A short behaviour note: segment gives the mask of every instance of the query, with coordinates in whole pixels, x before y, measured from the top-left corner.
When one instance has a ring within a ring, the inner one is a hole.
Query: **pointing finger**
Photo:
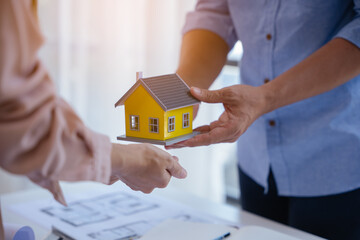
[[[177,161],[172,158],[168,167],[167,168],[168,172],[174,177],[181,179],[186,178],[187,174],[187,171],[180,165],[178,161]]]

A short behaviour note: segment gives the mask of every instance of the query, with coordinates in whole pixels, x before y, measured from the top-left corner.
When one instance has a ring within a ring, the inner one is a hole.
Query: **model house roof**
[[[138,86],[142,85],[153,98],[161,107],[165,111],[167,111],[183,107],[191,106],[200,102],[190,94],[190,89],[184,81],[176,74],[170,74],[161,76],[146,78],[140,78],[121,98],[115,105],[115,107],[119,106],[124,104],[127,98],[136,90]]]

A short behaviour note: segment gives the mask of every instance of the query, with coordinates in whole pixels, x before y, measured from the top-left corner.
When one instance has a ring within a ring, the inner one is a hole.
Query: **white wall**
[[[56,84],[60,95],[67,99],[89,127],[110,136],[112,141],[116,141],[116,136],[125,133],[123,108],[114,109],[114,104],[132,85],[135,81],[135,71],[143,71],[145,77],[150,76],[171,73],[175,71],[177,66],[181,41],[181,29],[184,23],[186,12],[194,8],[195,0],[56,0],[39,0],[39,6],[40,21],[47,41],[41,52],[41,57],[47,66]],[[234,145],[224,144],[210,147],[175,150],[170,153],[179,156],[181,162],[190,174],[186,180],[172,180],[170,187],[178,188],[220,202],[224,200],[224,185],[223,166],[229,157],[234,155]],[[24,178],[16,179],[1,172],[0,179],[0,193],[30,187]],[[195,125],[205,124],[217,118],[223,110],[221,106],[215,106],[203,105]],[[213,87],[220,88],[222,83]]]

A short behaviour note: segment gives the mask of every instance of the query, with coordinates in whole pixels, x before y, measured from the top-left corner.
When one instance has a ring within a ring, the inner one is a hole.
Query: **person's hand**
[[[197,128],[193,130],[202,133],[192,138],[166,147],[166,149],[201,146],[218,143],[235,142],[259,116],[265,113],[264,111],[266,102],[263,95],[258,87],[254,87],[246,85],[235,85],[233,86],[224,88],[219,90],[213,91],[192,87],[191,92],[194,97],[201,101],[209,103],[223,103],[225,110],[218,120],[213,122],[209,125],[202,126]]]
[[[137,191],[141,191],[145,193],[151,193],[156,188],[165,188],[168,184],[172,176],[178,178],[185,178],[187,174],[186,170],[179,165],[178,158],[160,149],[149,144],[131,144],[129,145],[113,144],[112,149],[112,173],[111,182],[114,182],[119,179],[122,181],[132,189]]]

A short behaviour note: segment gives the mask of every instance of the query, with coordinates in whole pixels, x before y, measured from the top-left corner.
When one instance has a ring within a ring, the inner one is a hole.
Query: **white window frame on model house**
[[[159,118],[149,118],[149,132],[152,133],[159,133]]]
[[[168,118],[168,132],[174,132],[175,130],[175,116],[172,116]]]
[[[184,113],[183,116],[183,128],[188,128],[190,125],[190,114],[188,113]]]
[[[139,116],[137,115],[131,115],[129,116],[130,120],[130,130],[135,131],[139,131]]]

